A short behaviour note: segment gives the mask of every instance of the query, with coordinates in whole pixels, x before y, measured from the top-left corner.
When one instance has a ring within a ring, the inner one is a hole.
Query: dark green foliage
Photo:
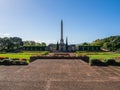
[[[20,60],[16,60],[13,62],[17,65],[18,65],[22,64]]]
[[[103,66],[107,66],[107,64],[98,59],[92,59],[90,63],[91,63],[91,65]]]
[[[90,44],[86,42],[85,42],[80,45],[84,46],[88,46]]]
[[[74,56],[31,56],[30,58],[30,62],[33,62],[34,60],[41,59],[79,59],[77,60],[81,59],[86,61],[90,59],[89,58],[88,56],[76,56],[78,57]]]
[[[57,42],[56,50],[59,50],[59,43]]]
[[[9,37],[3,37],[5,38],[0,38],[0,51],[1,53],[8,52],[13,52],[20,51],[20,50],[23,45],[22,39],[18,37],[13,37],[7,38]]]
[[[10,65],[14,62],[10,59],[3,59],[3,61],[1,63],[4,65]]]
[[[66,51],[68,51],[68,38],[66,38]]]
[[[118,62],[114,59],[106,59],[102,61],[103,60],[97,59],[91,59],[90,61],[89,59],[89,64],[93,66],[110,66],[108,65],[116,66],[120,66],[120,62]]]
[[[23,50],[30,51],[45,51],[46,46],[23,46]]]
[[[111,51],[115,51],[119,49],[120,49],[120,36],[119,35],[117,36],[112,36],[102,39],[98,39],[92,42],[91,45],[99,45],[103,47],[105,49],[107,49]]]
[[[101,51],[101,46],[85,46],[87,45],[83,46],[80,45],[79,47],[79,51]]]
[[[29,63],[25,61],[21,61],[21,64],[24,65],[28,65]]]
[[[7,59],[2,59],[4,60],[0,60],[0,65],[28,65],[29,63],[27,61],[19,60]]]
[[[117,49],[116,52],[119,53],[120,53],[120,49]]]
[[[23,45],[26,46],[46,46],[46,43],[44,42],[41,43],[33,41],[23,41]]]
[[[109,59],[104,62],[107,63],[109,65],[115,65],[116,63],[115,59]]]

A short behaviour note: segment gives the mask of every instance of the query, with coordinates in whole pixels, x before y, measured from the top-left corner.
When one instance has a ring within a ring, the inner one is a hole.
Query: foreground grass
[[[76,52],[77,57],[78,56],[82,55],[82,56],[86,55],[90,57],[90,59],[112,59],[118,57],[120,57],[120,54],[113,53],[109,52]]]
[[[34,51],[36,52],[32,51],[24,51],[21,53],[10,53],[0,54],[0,57],[4,57],[15,58],[21,58],[30,59],[31,56],[38,55],[46,55],[50,52],[44,51]]]

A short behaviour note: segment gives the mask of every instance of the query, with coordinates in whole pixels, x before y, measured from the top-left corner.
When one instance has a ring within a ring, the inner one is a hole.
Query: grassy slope
[[[16,53],[12,53],[0,54],[0,57],[4,57],[15,58],[24,58],[28,59],[32,56],[37,55],[45,55],[49,53],[45,51],[40,51],[42,52],[28,52]]]
[[[116,54],[108,52],[76,52],[76,54],[80,56],[81,55],[87,55],[91,58],[89,59],[111,59],[116,57],[120,57],[120,54]]]

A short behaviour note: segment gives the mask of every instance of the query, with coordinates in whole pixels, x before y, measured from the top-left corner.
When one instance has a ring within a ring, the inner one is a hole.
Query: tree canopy
[[[3,37],[5,38],[0,38],[0,51],[3,52],[11,52],[19,50],[23,45],[22,39],[18,37],[11,37],[7,38],[9,37]]]
[[[103,47],[105,49],[109,49],[107,50],[114,51],[120,49],[120,36],[119,35],[117,36],[113,36],[107,37],[103,39],[98,39],[92,42],[93,43],[89,44],[94,46],[95,45],[99,45]]]
[[[46,43],[44,42],[38,43],[40,42],[30,41],[23,41],[23,45],[26,46],[46,46]]]

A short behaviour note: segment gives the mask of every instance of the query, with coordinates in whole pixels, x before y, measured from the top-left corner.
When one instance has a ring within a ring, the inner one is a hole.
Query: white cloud
[[[3,36],[10,36],[12,34],[8,33],[4,33]]]
[[[10,33],[0,33],[0,38],[2,36],[3,37],[7,37],[11,35]]]

